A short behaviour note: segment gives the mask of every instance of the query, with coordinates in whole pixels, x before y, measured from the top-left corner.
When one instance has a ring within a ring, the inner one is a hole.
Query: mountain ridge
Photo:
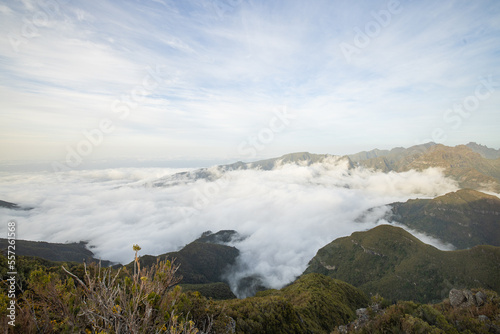
[[[452,147],[431,142],[413,146],[408,148],[398,147],[388,150],[378,150],[364,151],[349,155],[314,154],[306,152],[299,152],[287,154],[280,157],[250,162],[239,161],[228,165],[222,165],[198,169],[191,171],[173,174],[156,180],[144,185],[154,187],[166,187],[195,182],[202,179],[209,182],[213,182],[221,178],[225,173],[237,170],[244,170],[253,169],[267,171],[273,170],[284,164],[295,164],[301,166],[308,166],[316,163],[320,163],[330,158],[347,159],[347,169],[361,167],[381,171],[385,173],[392,172],[405,172],[411,170],[421,171],[431,167],[442,169],[445,176],[452,178],[463,188],[500,192],[500,158],[494,159],[487,159],[482,155],[494,156],[498,150],[493,149],[473,143]]]
[[[395,221],[417,231],[425,233],[453,245],[459,249],[463,249],[482,244],[496,246],[500,246],[500,198],[470,189],[463,189],[430,199],[411,199],[403,203],[399,202],[390,204],[391,210],[391,215],[385,219],[389,221]]]
[[[478,287],[500,291],[500,247],[481,245],[468,250],[446,251],[441,251],[432,246],[425,244],[401,228],[389,225],[380,225],[372,229],[364,232],[354,232],[350,236],[337,239],[320,249],[310,262],[304,274],[316,272],[347,282],[359,288],[369,295],[379,294],[390,300],[414,300],[420,302],[432,302],[442,300],[444,295],[453,287],[473,288]]]

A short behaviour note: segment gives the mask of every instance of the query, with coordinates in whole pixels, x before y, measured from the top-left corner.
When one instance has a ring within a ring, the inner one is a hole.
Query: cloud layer
[[[70,242],[86,240],[100,258],[126,263],[133,259],[132,244],[139,244],[142,248],[141,253],[155,255],[179,249],[208,230],[234,229],[248,238],[234,245],[241,250],[239,271],[231,274],[234,280],[247,276],[260,276],[267,287],[279,288],[301,274],[318,249],[336,238],[375,226],[387,212],[386,204],[411,198],[437,196],[457,189],[456,183],[444,177],[439,169],[431,169],[421,172],[390,173],[386,174],[360,168],[349,169],[345,160],[333,158],[309,166],[283,165],[271,171],[249,170],[228,172],[216,182],[199,181],[167,187],[153,188],[144,185],[156,179],[180,171],[169,169],[116,169],[37,174],[0,174],[3,200],[35,208],[29,211],[0,210],[0,221],[15,219],[18,223],[18,239]],[[7,233],[4,224],[0,233]]]

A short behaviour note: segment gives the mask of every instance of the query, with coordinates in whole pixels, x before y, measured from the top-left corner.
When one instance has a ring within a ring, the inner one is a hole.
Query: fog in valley
[[[459,189],[454,181],[444,177],[440,169],[431,168],[422,172],[384,173],[362,168],[349,168],[346,159],[331,157],[322,162],[309,165],[282,164],[269,171],[251,169],[229,171],[223,174],[215,167],[208,170],[215,176],[212,182],[202,179],[184,181],[161,187],[152,186],[156,180],[190,169],[135,168],[73,171],[58,173],[1,173],[0,178],[4,199],[32,210],[18,210],[0,209],[0,220],[7,221],[12,219],[18,221],[18,239],[46,241],[59,243],[85,241],[98,258],[127,264],[133,260],[132,244],[139,244],[142,248],[140,255],[148,254],[155,255],[177,250],[197,238],[205,231],[235,230],[244,238],[231,244],[240,250],[239,262],[227,276],[233,282],[248,276],[258,276],[267,287],[280,288],[302,273],[317,250],[337,238],[387,222],[388,204],[413,198],[430,198]],[[442,249],[452,249],[453,245],[446,245],[432,238],[414,233],[420,239]],[[3,224],[1,233],[6,234]]]

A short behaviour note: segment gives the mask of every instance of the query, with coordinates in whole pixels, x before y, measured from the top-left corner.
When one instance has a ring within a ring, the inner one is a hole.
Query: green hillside
[[[432,199],[415,199],[402,203],[395,203],[391,204],[393,215],[391,219],[414,229],[436,237],[441,240],[452,244],[458,248],[463,249],[485,244],[496,246],[500,246],[500,200],[497,196],[488,195],[471,189],[464,189]]]
[[[332,334],[361,333],[365,334],[376,333],[431,333],[435,334],[482,333],[500,333],[500,299],[497,293],[489,290],[471,290],[469,296],[473,295],[476,303],[458,305],[452,305],[448,299],[436,304],[422,304],[409,301],[399,301],[395,304],[385,307],[379,298],[366,309],[360,310],[358,319],[350,324],[338,327]],[[477,295],[480,295],[481,302],[477,304]]]
[[[201,237],[185,246],[179,251],[162,254],[157,256],[147,255],[138,257],[142,268],[151,266],[159,261],[174,260],[179,266],[177,273],[182,279],[183,286],[189,291],[197,291],[201,293],[206,297],[210,297],[216,299],[226,299],[235,298],[223,276],[229,268],[234,265],[239,254],[239,250],[233,247],[222,244],[234,238],[241,238],[237,232],[232,230],[223,230],[216,233],[208,231],[203,233]],[[124,266],[133,273],[134,261]]]
[[[366,297],[361,291],[346,283],[318,274],[309,274],[301,277],[295,282],[280,290],[268,290],[260,292],[256,296],[240,300],[231,300],[225,302],[227,314],[236,321],[236,333],[330,333],[336,326],[347,323],[355,318],[355,309],[368,305],[368,301]]]
[[[175,258],[175,262],[181,266],[177,273],[183,277],[182,282],[188,284],[199,284],[221,282],[223,274],[228,267],[234,264],[239,252],[236,248],[228,246],[195,241],[183,247],[180,251],[171,252],[157,256],[145,255],[140,257],[141,266],[150,266],[159,260],[162,261],[167,259],[171,260]],[[133,262],[125,266],[133,271]]]
[[[319,250],[316,255],[310,262],[305,274],[314,272],[324,274],[336,279],[342,280],[358,287],[369,295],[379,294],[391,300],[412,300],[420,302],[429,302],[442,300],[444,295],[453,287],[475,288],[480,287],[500,291],[500,248],[491,246],[477,246],[469,250],[451,251],[445,252],[423,243],[409,233],[400,228],[387,225],[383,225],[366,232],[355,232],[351,236],[337,239]]]

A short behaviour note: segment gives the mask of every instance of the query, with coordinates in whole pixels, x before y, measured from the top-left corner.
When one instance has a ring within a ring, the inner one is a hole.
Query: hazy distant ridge
[[[147,186],[158,187],[165,187],[194,182],[201,179],[208,181],[215,181],[228,172],[236,170],[258,169],[266,171],[273,170],[285,164],[294,164],[302,166],[307,166],[317,163],[321,163],[331,158],[346,159],[349,169],[359,166],[385,172],[405,172],[413,169],[419,171],[432,167],[442,168],[445,175],[457,181],[460,187],[500,192],[500,159],[485,158],[500,156],[500,150],[491,149],[484,146],[473,143],[451,147],[431,142],[424,144],[418,145],[407,148],[398,147],[390,150],[381,150],[375,149],[341,157],[327,154],[313,154],[306,152],[302,152],[287,154],[280,157],[253,162],[238,162],[231,164],[199,169],[167,176],[147,184]]]

